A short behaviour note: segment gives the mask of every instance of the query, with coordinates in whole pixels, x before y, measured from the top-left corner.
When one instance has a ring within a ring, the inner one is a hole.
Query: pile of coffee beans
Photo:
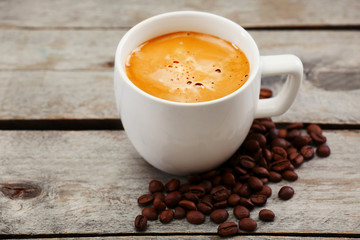
[[[217,233],[221,236],[228,236],[235,235],[239,230],[251,232],[257,230],[257,222],[250,215],[251,210],[257,207],[264,207],[268,199],[272,194],[272,189],[265,184],[269,182],[279,182],[283,179],[290,182],[298,179],[295,169],[301,166],[304,162],[312,159],[316,153],[320,157],[326,157],[330,155],[330,149],[326,144],[326,137],[322,134],[322,130],[316,123],[305,126],[301,123],[291,124],[281,129],[277,128],[270,118],[255,119],[245,141],[235,154],[224,164],[218,168],[199,175],[188,176],[186,184],[175,178],[164,184],[156,179],[149,182],[149,192],[138,198],[138,204],[143,207],[142,214],[137,216],[135,220],[135,229],[142,231],[146,229],[148,220],[159,220],[165,224],[170,222],[174,219],[185,219],[192,224],[200,224],[204,223],[207,215],[215,223],[219,224]],[[296,192],[289,186],[283,186],[278,193],[278,197],[283,200],[290,200]],[[262,221],[267,222],[275,220],[275,213],[269,209],[264,208],[259,213],[258,218]],[[231,208],[235,217],[239,220],[238,224],[234,222],[226,222]],[[272,97],[271,91],[264,91],[262,98]]]

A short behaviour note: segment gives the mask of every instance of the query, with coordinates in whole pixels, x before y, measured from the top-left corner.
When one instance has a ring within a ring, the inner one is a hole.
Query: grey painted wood
[[[243,0],[239,1],[235,0],[226,1],[216,0],[210,1],[200,0],[169,1],[165,0],[155,1],[142,0],[130,1],[122,0],[118,1],[114,0],[99,1],[91,0],[78,1],[64,0],[45,1],[41,0],[8,0],[0,2],[0,27],[5,28],[23,27],[38,28],[70,28],[74,27],[81,28],[116,28],[129,27],[144,19],[157,14],[171,11],[184,10],[194,10],[212,12],[229,18],[247,27],[256,27],[307,26],[334,26],[359,25],[360,21],[360,15],[358,10],[360,7],[359,2],[355,0],[336,1],[326,0],[319,0],[315,1],[307,0],[296,1],[286,0],[266,1],[268,0]]]
[[[0,193],[0,234],[9,234],[114,233],[137,234],[133,227],[133,220],[142,210],[137,204],[137,197],[147,192],[147,183],[155,178],[164,182],[174,177],[156,170],[140,158],[122,131],[0,131],[0,183],[31,183],[37,185],[43,190],[38,197],[26,200],[18,199],[13,200]],[[360,210],[359,206],[360,192],[358,149],[360,142],[360,131],[324,131],[332,151],[331,157],[321,159],[317,157],[301,166],[298,170],[299,180],[293,183],[283,181],[277,184],[271,184],[273,194],[265,207],[271,209],[276,213],[276,220],[271,223],[259,223],[257,233],[279,233],[283,234],[298,233],[360,234]],[[176,220],[167,225],[162,224],[158,221],[150,222],[147,233],[198,233],[215,233],[217,226],[207,218],[206,223],[198,226],[189,224],[184,220]],[[290,201],[282,201],[277,198],[277,191],[284,185],[291,185],[297,191]],[[256,220],[260,208],[256,208],[250,215]],[[229,220],[234,220],[232,213]]]
[[[103,30],[84,31],[43,30],[39,31],[21,30],[5,30],[0,32],[0,119],[94,119],[117,118],[112,87],[112,62],[117,43],[125,31]],[[351,31],[251,31],[259,46],[262,55],[289,53],[298,55],[304,63],[305,79],[300,92],[293,106],[286,114],[273,119],[282,122],[291,122],[296,121],[330,123],[342,123],[359,124],[360,116],[357,105],[360,100],[359,70],[360,60],[358,56],[360,49],[360,33]],[[279,78],[264,79],[263,86],[272,88],[276,93],[282,84]]]
[[[117,45],[126,31],[122,30],[20,30],[11,30],[0,31],[0,71],[9,70],[54,70],[58,71],[103,70],[111,70]],[[359,77],[359,59],[360,47],[358,43],[360,39],[360,33],[356,31],[249,31],[259,46],[261,55],[292,53],[297,55],[304,61],[305,71],[319,86],[326,87],[328,76],[324,75],[328,73],[333,74],[337,77],[348,78],[350,83],[359,88],[359,84],[355,77]],[[340,88],[339,83],[335,86],[331,86],[330,90],[343,89],[354,89],[350,86]]]

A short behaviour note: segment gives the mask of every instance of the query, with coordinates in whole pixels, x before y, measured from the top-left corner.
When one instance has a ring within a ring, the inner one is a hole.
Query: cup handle
[[[267,99],[263,99],[259,100],[255,114],[255,118],[270,117],[280,115],[287,111],[292,104],[297,94],[302,81],[303,75],[303,65],[301,61],[297,56],[293,55],[275,55],[273,56],[261,56],[261,60],[262,76],[272,76],[282,74],[288,74],[288,77],[284,85],[278,95],[274,97]]]

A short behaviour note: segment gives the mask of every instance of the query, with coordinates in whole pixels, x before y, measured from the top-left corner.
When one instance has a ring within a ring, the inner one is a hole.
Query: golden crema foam
[[[248,78],[250,68],[248,60],[244,53],[236,46],[229,42],[217,37],[205,34],[193,32],[176,32],[157,37],[143,43],[131,52],[126,63],[126,73],[130,80],[139,88],[147,93],[159,98],[171,101],[188,103],[209,101],[223,97],[237,90],[245,83]]]

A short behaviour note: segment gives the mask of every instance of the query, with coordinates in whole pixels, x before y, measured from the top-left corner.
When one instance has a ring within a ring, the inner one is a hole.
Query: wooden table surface
[[[316,158],[306,163],[298,170],[299,180],[293,183],[284,182],[270,185],[275,193],[285,184],[293,186],[296,192],[294,199],[281,203],[273,193],[266,206],[277,213],[276,221],[269,223],[260,223],[256,233],[241,233],[241,237],[248,239],[285,239],[314,238],[339,239],[360,237],[360,46],[360,0],[333,1],[329,0],[240,0],[188,0],[184,1],[110,0],[103,1],[87,0],[0,0],[0,183],[3,188],[8,183],[27,184],[40,191],[38,197],[12,196],[0,192],[0,238],[55,238],[126,239],[130,238],[145,239],[217,239],[216,231],[217,225],[207,219],[205,225],[193,225],[178,220],[166,225],[157,222],[150,222],[147,232],[136,232],[133,225],[134,219],[141,211],[136,198],[147,191],[147,183],[152,179],[159,179],[165,182],[173,177],[153,168],[142,159],[131,145],[124,132],[116,111],[113,90],[113,59],[117,44],[126,31],[141,20],[159,13],[178,10],[197,10],[215,13],[230,19],[247,28],[258,44],[262,55],[289,53],[299,56],[304,64],[305,78],[295,102],[289,111],[273,120],[279,123],[301,122],[322,124],[333,154],[327,158]],[[265,78],[262,85],[277,92],[283,81],[281,77]],[[255,209],[251,214],[255,219],[259,209]]]

